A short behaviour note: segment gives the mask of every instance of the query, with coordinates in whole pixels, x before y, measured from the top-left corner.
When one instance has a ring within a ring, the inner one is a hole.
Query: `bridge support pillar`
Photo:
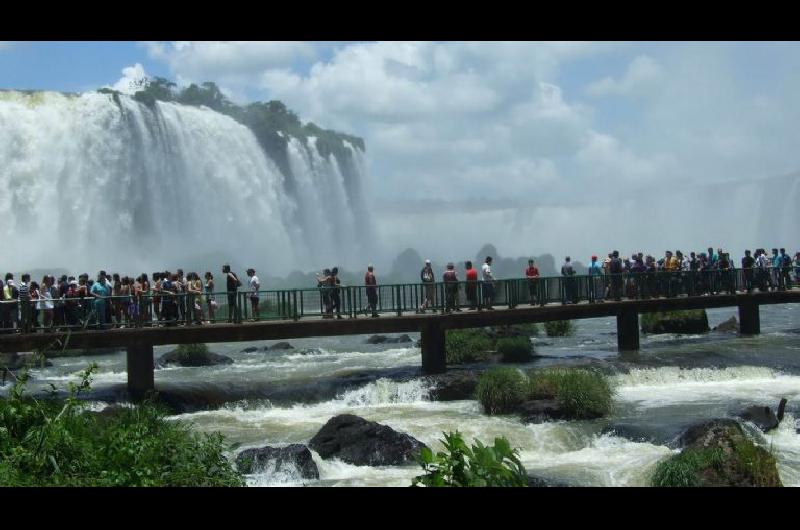
[[[740,334],[747,335],[751,335],[760,334],[760,314],[758,304],[750,302],[745,302],[745,303],[738,305],[739,318],[740,324]]]
[[[149,344],[137,344],[127,346],[128,393],[133,401],[138,402],[146,398],[148,393],[154,391],[154,369],[153,346]]]
[[[635,351],[639,349],[640,345],[638,312],[634,310],[626,309],[617,315],[617,327],[618,351]]]
[[[446,371],[445,338],[445,331],[438,323],[425,323],[422,328],[421,333],[422,367],[423,373],[428,374],[442,373]]]

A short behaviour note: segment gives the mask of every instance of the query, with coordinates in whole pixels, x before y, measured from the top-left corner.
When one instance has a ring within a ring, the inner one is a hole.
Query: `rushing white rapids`
[[[128,97],[92,92],[75,96],[49,92],[25,93],[0,90],[0,235],[6,248],[14,248],[12,267],[122,268],[132,273],[186,260],[217,266],[216,260],[236,260],[281,273],[312,260],[332,260],[334,248],[341,254],[353,254],[354,218],[351,197],[335,156],[321,157],[314,146],[290,139],[288,151],[292,175],[284,175],[261,147],[250,129],[229,117],[209,109],[162,102],[149,107]],[[361,163],[348,164],[348,179],[360,180]],[[285,184],[290,177],[299,183],[298,190],[290,195]]]

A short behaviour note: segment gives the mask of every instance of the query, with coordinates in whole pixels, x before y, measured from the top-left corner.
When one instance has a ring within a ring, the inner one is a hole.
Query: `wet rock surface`
[[[200,352],[189,354],[182,353],[177,350],[174,350],[165,354],[158,359],[157,364],[160,367],[175,365],[186,367],[195,367],[210,366],[226,364],[231,364],[235,361],[227,356],[218,354],[211,352]]]
[[[319,479],[319,471],[308,447],[302,444],[292,444],[288,446],[279,448],[267,446],[259,448],[246,449],[237,455],[236,462],[238,470],[246,475],[258,472],[292,472],[296,469],[300,477],[308,479]]]

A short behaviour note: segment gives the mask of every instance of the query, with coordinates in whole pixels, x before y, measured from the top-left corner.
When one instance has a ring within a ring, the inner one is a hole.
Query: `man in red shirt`
[[[380,316],[377,312],[378,295],[377,294],[377,281],[373,271],[373,264],[368,264],[368,270],[365,275],[365,281],[368,304],[368,310],[371,309],[373,318],[376,318]]]
[[[533,259],[528,259],[528,266],[525,272],[525,275],[528,281],[528,285],[530,298],[530,305],[533,306],[537,302],[541,303],[541,298],[539,294],[539,278],[540,274],[538,268],[536,267]]]
[[[466,296],[470,306],[470,309],[474,310],[477,309],[477,290],[478,274],[477,270],[473,268],[471,261],[465,261],[466,275],[466,281],[467,283],[465,287]]]

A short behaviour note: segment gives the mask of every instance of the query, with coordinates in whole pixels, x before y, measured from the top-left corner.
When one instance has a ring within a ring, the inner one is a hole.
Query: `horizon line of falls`
[[[92,92],[74,96],[51,92],[24,93],[0,90],[0,232],[5,267],[10,270],[66,268],[74,272],[112,270],[127,274],[161,270],[165,267],[207,267],[215,274],[226,261],[236,268],[254,267],[261,274],[285,274],[294,269],[309,270],[337,265],[352,266],[370,258],[363,254],[373,245],[367,209],[360,191],[364,174],[363,152],[345,141],[350,160],[321,156],[312,136],[306,143],[288,136],[287,153],[291,174],[284,174],[248,127],[215,110],[160,101],[151,108],[128,97]]]

